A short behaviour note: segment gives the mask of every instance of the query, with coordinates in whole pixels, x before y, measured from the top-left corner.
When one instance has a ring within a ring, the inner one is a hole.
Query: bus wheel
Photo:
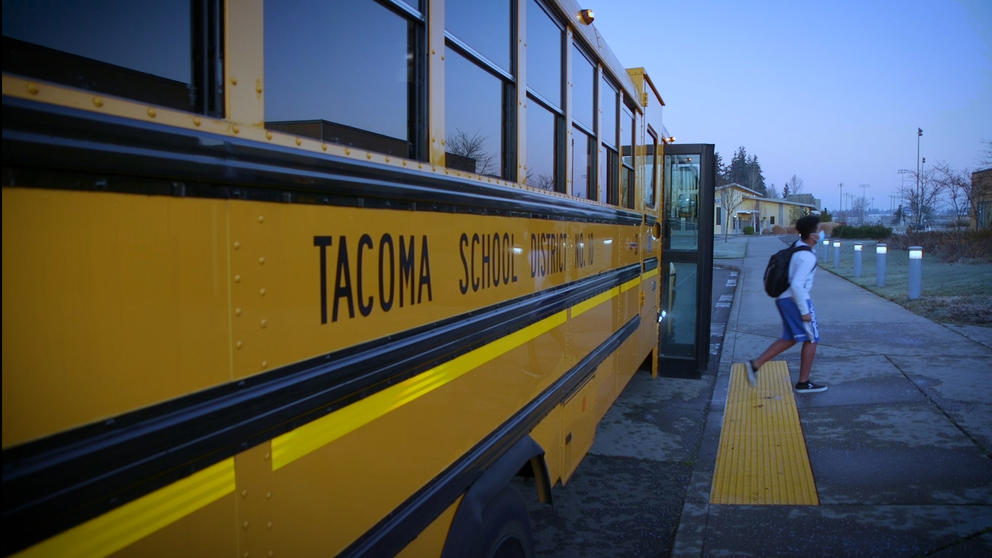
[[[484,511],[483,526],[482,548],[486,549],[484,556],[488,558],[530,558],[534,556],[534,547],[529,517],[522,496],[511,486],[507,485],[493,498]]]

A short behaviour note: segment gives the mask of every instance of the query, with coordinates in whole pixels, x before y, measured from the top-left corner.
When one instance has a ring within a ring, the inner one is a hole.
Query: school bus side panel
[[[223,201],[4,187],[3,192],[3,447],[10,446],[229,381],[227,222],[226,205]]]

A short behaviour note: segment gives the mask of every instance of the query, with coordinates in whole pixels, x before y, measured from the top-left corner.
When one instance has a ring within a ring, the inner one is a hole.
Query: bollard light
[[[885,243],[881,243],[876,246],[876,286],[883,287],[885,286],[886,272],[886,257],[887,247]]]
[[[861,277],[862,267],[862,261],[863,245],[860,243],[854,243],[854,277]]]
[[[921,293],[922,259],[923,253],[922,246],[911,246],[909,249],[909,299],[915,299],[920,297]]]
[[[830,245],[829,239],[825,237],[822,241],[818,248],[819,248],[817,256],[825,258],[827,254],[827,251]]]
[[[839,262],[841,242],[834,240],[833,243],[834,253],[833,262],[834,268],[839,268]]]

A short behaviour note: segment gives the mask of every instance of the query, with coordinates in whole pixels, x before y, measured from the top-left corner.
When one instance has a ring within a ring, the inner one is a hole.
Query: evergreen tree
[[[735,153],[728,167],[728,181],[736,183],[758,192],[764,197],[767,193],[764,178],[757,158],[754,154],[749,157],[745,147],[740,146]]]
[[[728,177],[729,173],[729,168],[723,161],[721,154],[719,152],[715,152],[714,163],[716,175],[716,186],[721,186],[729,183],[730,181]]]

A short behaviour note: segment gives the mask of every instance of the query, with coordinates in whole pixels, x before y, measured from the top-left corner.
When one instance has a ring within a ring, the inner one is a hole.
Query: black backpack
[[[777,252],[771,256],[765,270],[764,277],[764,287],[767,294],[772,297],[777,297],[786,291],[789,287],[789,267],[791,259],[794,253],[801,250],[806,250],[811,251],[810,247],[806,245],[801,245],[797,246],[791,246]]]

